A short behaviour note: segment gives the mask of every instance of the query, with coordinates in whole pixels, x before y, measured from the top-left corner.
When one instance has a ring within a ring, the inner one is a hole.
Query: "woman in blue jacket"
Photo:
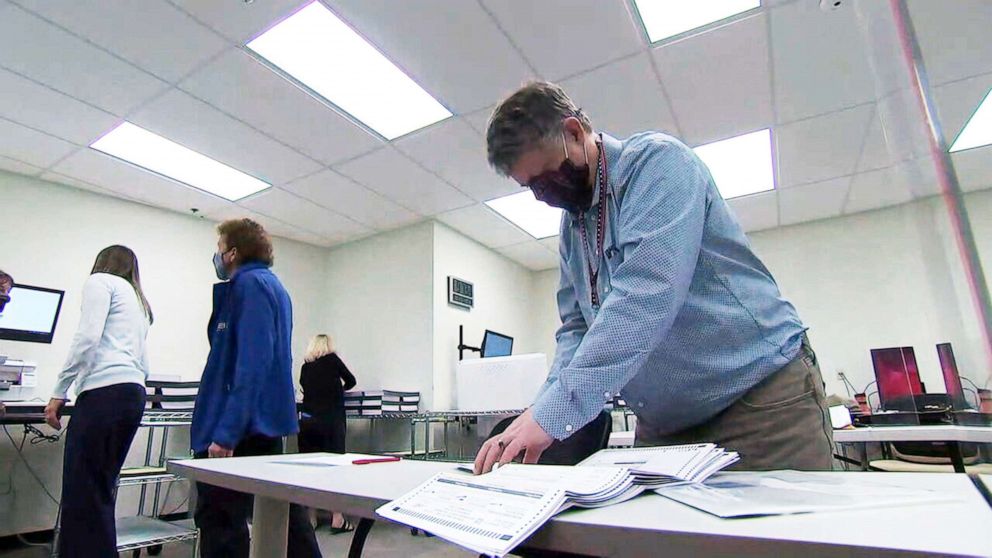
[[[292,367],[292,304],[288,293],[270,268],[274,259],[270,237],[259,224],[249,219],[236,219],[219,224],[218,250],[213,259],[216,275],[222,282],[214,286],[214,306],[208,328],[210,350],[202,376],[191,427],[191,447],[197,459],[283,454],[283,437],[297,432],[298,428]],[[252,496],[210,485],[197,484],[198,497],[194,520],[201,531],[201,557],[249,557],[248,519],[252,508]],[[294,505],[290,507],[288,556],[305,558],[322,556],[305,509]]]

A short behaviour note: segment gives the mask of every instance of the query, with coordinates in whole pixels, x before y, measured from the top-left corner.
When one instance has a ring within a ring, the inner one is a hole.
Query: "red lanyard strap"
[[[584,253],[586,260],[590,283],[591,300],[593,307],[597,307],[601,304],[597,286],[602,253],[605,237],[605,225],[608,184],[606,163],[602,145],[602,136],[596,145],[599,153],[599,206],[597,210],[597,230],[595,258],[596,263],[594,268],[593,259],[589,252],[589,245],[585,219],[585,212],[579,212],[579,218],[580,232],[582,240]]]

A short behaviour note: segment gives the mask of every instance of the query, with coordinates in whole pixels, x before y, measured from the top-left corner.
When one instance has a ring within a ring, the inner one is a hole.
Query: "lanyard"
[[[601,136],[597,146],[599,153],[599,184],[600,188],[599,205],[597,212],[597,241],[595,255],[595,268],[593,264],[593,257],[589,252],[589,245],[584,211],[579,213],[579,221],[580,231],[590,282],[591,301],[594,308],[601,304],[597,286],[605,235],[605,227],[607,196],[608,185],[606,163],[602,146]]]

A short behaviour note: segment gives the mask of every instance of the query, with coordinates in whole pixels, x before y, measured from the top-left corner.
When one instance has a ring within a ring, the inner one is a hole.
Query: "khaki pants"
[[[664,445],[711,442],[740,454],[741,459],[732,469],[754,471],[784,469],[807,470],[831,470],[833,465],[833,446],[832,431],[822,378],[815,355],[805,337],[800,354],[793,361],[755,386],[727,409],[703,424],[672,434],[661,434],[657,428],[639,419],[636,431],[636,441],[639,446]]]

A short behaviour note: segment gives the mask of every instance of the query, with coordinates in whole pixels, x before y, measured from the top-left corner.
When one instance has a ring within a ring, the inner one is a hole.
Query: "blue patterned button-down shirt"
[[[588,268],[577,216],[566,212],[562,222],[560,242],[561,276],[557,299],[562,325],[557,334],[557,350],[549,377],[532,406],[536,421],[551,435],[562,440],[598,415],[611,395],[620,392],[637,416],[661,433],[672,433],[704,422],[732,404],[748,390],[792,360],[799,352],[804,328],[793,306],[783,299],[772,276],[751,249],[745,234],[718,190],[708,169],[686,145],[662,133],[643,133],[622,141],[603,135],[608,174],[607,223],[598,281],[601,306],[592,306]],[[585,213],[590,255],[595,253],[597,210],[601,185],[597,176],[592,209]]]

